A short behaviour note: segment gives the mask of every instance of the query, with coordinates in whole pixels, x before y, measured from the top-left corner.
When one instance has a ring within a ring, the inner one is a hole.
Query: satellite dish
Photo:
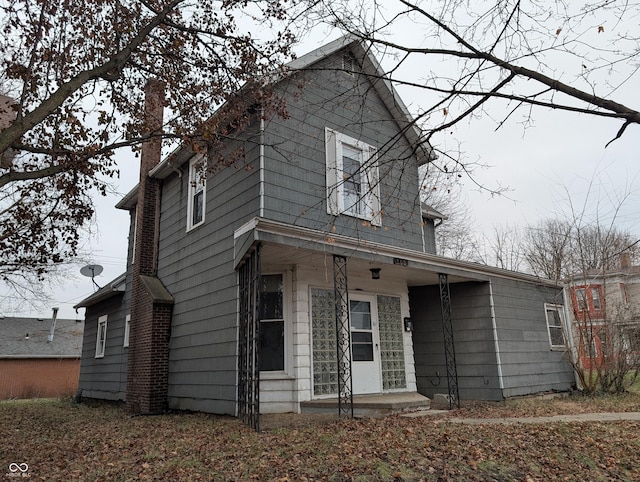
[[[100,275],[104,268],[100,265],[94,264],[90,264],[80,268],[80,272],[83,276],[91,278],[94,285],[100,290],[100,286],[95,282],[94,277]]]
[[[90,264],[85,266],[80,269],[80,273],[84,276],[92,278],[101,274],[104,268],[100,265],[94,264]]]

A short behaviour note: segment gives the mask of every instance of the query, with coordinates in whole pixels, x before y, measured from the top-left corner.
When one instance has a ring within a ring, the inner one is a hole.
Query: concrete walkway
[[[624,421],[636,421],[640,422],[640,412],[621,412],[619,413],[591,413],[567,415],[561,415],[537,417],[490,418],[461,418],[455,417],[442,419],[448,422],[474,425],[489,424],[515,424],[522,423],[539,424],[565,422],[601,422]],[[401,415],[404,417],[413,418],[429,416],[438,416],[448,412],[443,410],[427,410],[429,411],[414,412]]]

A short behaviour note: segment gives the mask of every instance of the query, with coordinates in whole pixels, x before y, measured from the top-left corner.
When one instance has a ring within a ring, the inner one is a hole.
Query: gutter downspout
[[[568,349],[570,353],[570,359],[572,366],[576,387],[581,390],[583,388],[575,366],[574,367],[572,362],[579,363],[578,347],[576,344],[574,336],[574,321],[572,320],[569,306],[571,306],[567,286],[562,286],[563,304],[563,330],[567,337]]]
[[[260,175],[259,184],[260,182],[259,194],[260,198],[259,217],[262,218],[264,217],[264,183],[265,155],[264,134],[265,130],[264,115],[264,109],[261,107],[260,130],[259,164]]]
[[[504,384],[500,352],[497,326],[496,322],[495,307],[492,287],[492,283],[493,282],[489,281],[490,301],[490,306],[492,325],[493,336],[495,348],[497,366],[498,374],[499,388],[500,388],[502,397],[504,398]]]

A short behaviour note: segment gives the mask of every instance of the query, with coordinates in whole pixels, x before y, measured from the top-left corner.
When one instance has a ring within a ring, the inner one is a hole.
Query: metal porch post
[[[352,377],[351,348],[348,292],[347,281],[347,258],[342,256],[334,255],[333,259],[334,273],[334,285],[335,301],[337,354],[338,370],[338,415],[353,418],[353,400]]]
[[[260,410],[259,398],[260,393],[259,348],[260,325],[259,320],[260,292],[260,246],[259,244],[242,265],[239,272],[240,296],[238,367],[238,416],[244,423],[258,431],[260,430],[259,420]]]
[[[452,409],[455,404],[459,409],[460,405],[457,369],[453,331],[451,311],[451,305],[448,275],[439,273],[439,282],[441,305],[443,335],[444,339],[445,356],[447,375],[449,402],[449,409]]]

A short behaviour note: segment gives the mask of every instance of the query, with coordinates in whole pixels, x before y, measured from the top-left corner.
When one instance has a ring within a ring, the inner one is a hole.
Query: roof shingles
[[[51,319],[21,318],[7,317],[0,319],[0,358],[81,358],[84,323],[68,319],[57,319],[52,343],[47,341],[51,326]]]

